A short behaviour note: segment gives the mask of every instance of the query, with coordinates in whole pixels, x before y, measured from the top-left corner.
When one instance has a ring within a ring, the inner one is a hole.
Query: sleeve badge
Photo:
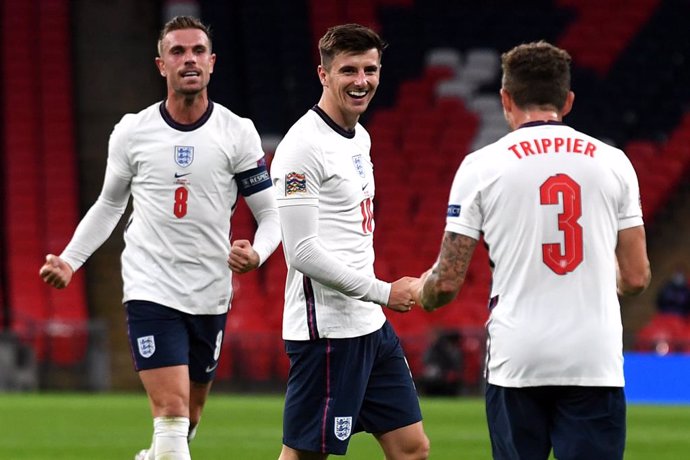
[[[288,196],[302,194],[306,194],[307,190],[306,183],[306,178],[305,174],[301,174],[296,172],[291,172],[286,174],[285,179],[285,195]]]

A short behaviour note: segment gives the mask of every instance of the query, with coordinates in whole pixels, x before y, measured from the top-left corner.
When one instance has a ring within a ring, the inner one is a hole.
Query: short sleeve
[[[627,228],[643,225],[641,202],[642,197],[640,195],[638,179],[634,168],[628,158],[624,156],[624,160],[619,170],[619,174],[621,174],[621,179],[622,187],[618,210],[618,224],[619,230],[623,230]]]
[[[480,197],[480,182],[478,174],[476,172],[476,162],[471,161],[472,157],[468,155],[463,161],[455,176],[450,193],[446,219],[446,231],[461,234],[475,239],[479,239],[483,221],[482,217]]]

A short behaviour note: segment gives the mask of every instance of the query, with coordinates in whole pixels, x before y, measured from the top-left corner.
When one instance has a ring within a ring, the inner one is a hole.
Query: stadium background
[[[534,0],[525,2],[408,0],[182,1],[2,0],[0,127],[2,166],[0,297],[0,389],[122,390],[140,388],[127,349],[118,258],[122,249],[122,223],[63,292],[47,289],[36,275],[46,253],[60,251],[101,189],[109,132],[125,112],[136,112],[165,96],[165,86],[154,67],[156,36],[165,19],[174,13],[195,12],[211,27],[218,60],[210,86],[210,98],[255,121],[269,156],[288,127],[319,99],[316,41],[329,25],[356,21],[376,28],[390,44],[383,58],[382,85],[362,123],[371,131],[377,180],[376,225],[377,273],[385,280],[422,272],[436,256],[444,222],[445,201],[453,173],[466,153],[506,133],[497,96],[499,85],[498,54],[521,42],[546,39],[567,49],[573,56],[574,111],[565,119],[570,125],[623,148],[635,164],[640,180],[654,279],[646,295],[623,302],[626,350],[683,352],[690,348],[690,328],[684,323],[656,324],[655,293],[676,267],[690,261],[690,181],[690,30],[686,24],[690,8],[687,0]],[[219,387],[235,390],[274,390],[282,388],[287,368],[280,338],[284,260],[278,251],[261,270],[235,278],[236,294],[219,372]],[[423,354],[439,330],[458,330],[464,361],[461,393],[476,394],[479,389],[489,277],[486,251],[480,249],[470,269],[467,285],[454,304],[432,314],[388,315],[400,334],[416,376],[421,376]],[[245,207],[240,205],[233,222],[234,238],[251,236],[254,225]]]

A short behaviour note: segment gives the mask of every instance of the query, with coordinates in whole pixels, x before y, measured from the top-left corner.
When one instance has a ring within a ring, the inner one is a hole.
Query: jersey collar
[[[562,121],[550,120],[535,120],[537,121],[533,121],[527,122],[519,126],[518,129],[528,127],[540,126],[549,125],[554,125],[565,126],[565,123],[561,122]]]
[[[310,109],[317,113],[323,120],[326,124],[339,134],[344,137],[350,139],[354,138],[355,134],[355,130],[350,131],[345,129],[340,126],[327,115],[326,112],[317,105],[315,105]]]
[[[203,115],[196,121],[190,124],[182,124],[175,121],[165,107],[165,100],[163,100],[159,106],[160,113],[163,119],[170,127],[179,131],[189,132],[198,129],[206,123],[212,114],[214,105],[212,101],[209,99],[207,108]]]

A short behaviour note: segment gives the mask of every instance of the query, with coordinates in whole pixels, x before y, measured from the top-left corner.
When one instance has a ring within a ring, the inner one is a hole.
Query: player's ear
[[[163,78],[167,76],[167,74],[165,70],[165,65],[164,61],[160,57],[156,57],[155,59],[155,63],[158,69],[160,74]]]
[[[501,87],[500,91],[501,101],[504,111],[504,112],[509,113],[511,112],[513,107],[513,103],[512,98],[508,92],[508,91]]]
[[[569,92],[567,96],[562,110],[561,111],[561,117],[563,117],[568,114],[571,110],[573,105],[575,96],[573,91],[569,91]]]
[[[213,72],[216,60],[216,54],[214,53],[213,52],[210,56],[209,61],[210,65],[209,72],[210,73],[212,74]]]
[[[317,73],[322,86],[327,87],[326,79],[327,75],[327,72],[323,65],[319,65],[317,68]]]

